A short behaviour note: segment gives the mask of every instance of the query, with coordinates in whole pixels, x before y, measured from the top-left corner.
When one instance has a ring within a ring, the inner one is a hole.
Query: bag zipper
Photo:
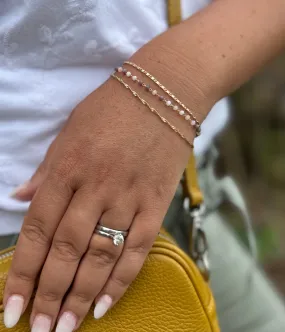
[[[0,260],[3,260],[10,257],[14,254],[15,250],[13,248],[11,251],[5,252],[5,253],[0,255]]]

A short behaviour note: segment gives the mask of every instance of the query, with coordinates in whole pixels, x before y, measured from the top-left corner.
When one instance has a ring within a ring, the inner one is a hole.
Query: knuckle
[[[117,276],[112,276],[111,278],[111,282],[115,284],[118,287],[122,289],[124,289],[128,287],[130,283],[130,281],[126,278],[123,277],[123,276],[115,275]]]
[[[49,238],[46,231],[44,226],[44,222],[39,219],[32,219],[24,225],[22,232],[23,235],[29,240],[43,245],[49,243]]]
[[[169,193],[169,189],[165,183],[169,183],[167,182],[163,183],[158,183],[152,187],[154,192],[153,192],[155,199],[159,200],[160,201],[164,201],[167,197],[168,199]]]
[[[30,274],[24,271],[21,271],[13,270],[13,273],[14,277],[26,283],[33,283],[34,281],[34,276],[33,276]]]
[[[57,180],[57,179],[61,179],[61,181],[64,181],[68,179],[71,171],[71,168],[64,162],[60,162],[60,163],[55,166],[57,167],[53,167],[52,172],[53,177]]]
[[[101,267],[103,267],[112,264],[117,260],[118,256],[118,254],[117,254],[111,250],[100,248],[90,248],[88,253],[94,263],[94,265]]]
[[[37,294],[37,297],[41,300],[45,302],[57,302],[61,300],[61,294],[58,293],[53,291],[41,291],[39,290]]]
[[[111,163],[107,163],[103,162],[97,167],[96,168],[96,183],[97,187],[101,187],[103,185],[108,181],[113,178],[114,174],[113,173],[113,166]]]
[[[51,170],[52,170],[52,174],[55,179],[60,179],[64,181],[68,180],[71,176],[72,172],[76,169],[76,165],[79,161],[78,155],[76,154],[74,150],[69,150],[64,152],[60,160],[55,164],[53,164]]]
[[[126,245],[125,251],[131,254],[147,255],[146,254],[148,253],[149,249],[148,241],[139,241],[135,243],[129,243],[127,247]]]
[[[72,293],[72,297],[76,300],[75,301],[80,303],[83,304],[89,303],[93,301],[94,297],[91,297],[90,295],[83,293],[77,292],[73,294]]]
[[[139,179],[138,174],[135,172],[134,172],[130,174],[128,178],[127,186],[127,190],[129,191],[133,189],[137,186]]]
[[[70,262],[74,262],[78,261],[81,257],[83,253],[81,253],[81,252],[72,241],[63,240],[55,239],[53,243],[53,244],[52,248],[56,256],[60,258],[63,261]]]

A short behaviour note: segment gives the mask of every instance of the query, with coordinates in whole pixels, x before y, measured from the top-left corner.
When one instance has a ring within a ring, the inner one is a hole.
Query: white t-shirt
[[[19,232],[24,214],[28,207],[28,203],[20,203],[10,198],[9,194],[15,187],[29,179],[43,158],[48,147],[75,106],[108,78],[114,68],[130,57],[136,50],[153,38],[167,29],[166,0],[0,0],[0,235]],[[202,136],[195,141],[195,153],[202,153],[209,145],[213,137],[221,130],[228,118],[228,109],[227,100],[218,103],[202,126]],[[207,0],[182,0],[183,17],[186,18],[207,4]]]

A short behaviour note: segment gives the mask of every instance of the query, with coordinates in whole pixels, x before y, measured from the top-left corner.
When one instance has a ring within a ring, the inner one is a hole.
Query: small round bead
[[[126,74],[127,77],[130,77],[131,76],[131,72],[128,71]]]
[[[132,80],[135,81],[137,80],[137,76],[132,76]]]
[[[123,70],[123,68],[122,67],[118,67],[117,70],[118,72],[122,72]]]
[[[192,126],[196,126],[196,121],[194,120],[192,120],[191,123]]]
[[[124,68],[122,72],[124,73],[122,74],[125,74],[127,73],[127,70],[125,69]]]
[[[146,90],[149,90],[150,89],[150,85],[146,84],[148,85],[145,85]]]
[[[171,106],[171,101],[169,100],[167,101],[166,102],[166,106]]]
[[[139,80],[138,79],[138,83],[141,87],[143,84],[143,82]]]
[[[176,104],[174,107],[173,105],[173,110],[177,111],[178,110],[178,106]]]
[[[163,96],[159,96],[159,100],[162,101],[164,100],[164,97]]]
[[[179,115],[184,115],[184,111],[182,110],[180,110],[179,113]]]
[[[153,95],[157,95],[157,91],[155,90],[153,90],[152,93]]]
[[[190,115],[186,115],[185,118],[186,121],[190,120]]]

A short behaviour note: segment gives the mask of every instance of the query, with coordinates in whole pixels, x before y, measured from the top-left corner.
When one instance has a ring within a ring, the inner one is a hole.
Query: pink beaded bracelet
[[[197,119],[188,107],[186,106],[173,94],[160,82],[157,79],[144,69],[138,65],[134,63],[129,61],[125,61],[124,64],[128,65],[133,67],[142,73],[150,79],[175,101],[189,114],[196,122],[196,126],[198,134],[199,136],[201,132],[201,127],[199,122]]]
[[[196,133],[196,136],[199,136],[201,132],[201,128],[200,125],[191,112],[187,109],[186,110],[180,109],[178,105],[173,104],[171,100],[169,100],[163,96],[158,94],[158,91],[152,88],[151,87],[150,85],[145,83],[141,80],[140,80],[128,70],[122,67],[118,67],[114,69],[120,73],[131,79],[135,82],[138,83],[139,86],[143,87],[154,96],[158,97],[160,101],[164,102],[167,107],[171,107],[174,111],[176,111],[178,115],[182,116],[186,121],[190,121],[190,123],[191,127],[195,129]]]

